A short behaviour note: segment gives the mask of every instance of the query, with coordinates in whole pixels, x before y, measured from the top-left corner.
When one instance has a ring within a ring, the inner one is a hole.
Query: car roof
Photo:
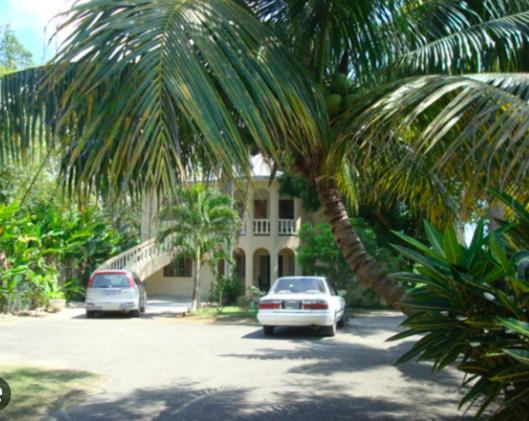
[[[317,279],[324,280],[328,279],[324,276],[318,276],[304,275],[301,275],[297,276],[283,276],[278,278],[278,280],[281,279],[308,279],[306,278],[313,279]]]
[[[91,276],[94,276],[98,274],[129,274],[133,276],[139,277],[136,273],[136,272],[130,270],[124,269],[102,269],[92,272]]]

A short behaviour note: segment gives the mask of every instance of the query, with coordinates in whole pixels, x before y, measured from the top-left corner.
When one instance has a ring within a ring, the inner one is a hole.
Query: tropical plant
[[[52,149],[60,145],[65,153],[63,172],[67,185],[80,189],[84,186],[167,190],[187,176],[222,170],[228,177],[249,171],[248,150],[258,150],[287,173],[303,177],[316,188],[327,220],[345,257],[361,284],[374,290],[393,306],[399,307],[406,290],[385,273],[366,250],[350,221],[343,198],[355,202],[361,194],[378,200],[388,194],[426,212],[441,225],[481,198],[484,185],[500,182],[505,186],[526,176],[529,78],[526,73],[503,73],[528,69],[526,43],[529,36],[529,0],[338,0],[135,0],[124,3],[111,0],[80,1],[65,15],[64,29],[72,34],[48,67],[5,76],[0,83],[0,156],[18,154],[34,141],[45,141]]]
[[[360,287],[354,274],[344,257],[336,241],[329,224],[319,224],[315,226],[306,223],[301,226],[298,236],[300,241],[296,256],[304,274],[322,275],[331,279],[338,288],[348,291],[348,304],[358,306],[378,304],[375,297],[370,297],[371,291]],[[392,249],[381,242],[373,228],[361,218],[352,218],[351,222],[369,253],[378,261],[382,262],[383,268],[386,272],[394,272],[406,269],[408,265],[405,259],[397,255]]]
[[[218,261],[224,259],[229,259],[230,254],[228,251],[230,239],[234,240],[239,222],[238,213],[235,209],[232,198],[215,190],[206,188],[202,183],[179,189],[175,196],[177,201],[174,205],[168,206],[160,212],[159,217],[161,227],[157,237],[160,243],[170,242],[177,255],[192,258],[194,262],[193,277],[192,311],[196,311],[201,302],[201,287],[200,268],[205,264],[215,267]]]
[[[65,208],[61,205],[35,203],[21,207],[16,203],[0,204],[0,311],[13,312],[23,309],[45,306],[50,298],[56,298],[57,294],[64,294],[69,299],[80,299],[83,295],[85,283],[90,273],[105,259],[137,243],[137,237],[113,228],[111,221],[97,207],[89,206],[82,211],[72,208]]]
[[[223,276],[213,284],[210,296],[210,300],[218,302],[220,306],[227,305],[233,305],[238,303],[238,299],[245,293],[244,280],[242,280],[236,276]]]
[[[529,280],[525,270],[519,271],[521,261],[529,255],[529,251],[521,251],[509,255],[505,246],[505,239],[501,232],[486,233],[483,222],[479,222],[475,231],[471,243],[467,245],[458,241],[455,229],[447,228],[442,235],[428,223],[425,227],[430,244],[424,244],[404,235],[399,236],[412,247],[395,246],[402,254],[416,263],[414,272],[394,274],[397,278],[416,285],[409,294],[408,306],[416,312],[402,323],[408,329],[394,336],[390,340],[402,339],[414,335],[423,335],[412,348],[399,359],[399,363],[413,359],[433,361],[435,372],[453,363],[467,375],[464,384],[471,386],[461,401],[460,406],[478,406],[476,418],[490,410],[497,419],[527,419],[527,409],[529,405]]]

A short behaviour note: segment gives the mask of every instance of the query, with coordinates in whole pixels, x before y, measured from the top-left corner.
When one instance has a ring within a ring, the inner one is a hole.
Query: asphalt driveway
[[[383,341],[396,331],[402,316],[393,312],[365,312],[350,319],[349,325],[333,338],[322,338],[308,329],[282,329],[272,338],[264,337],[258,325],[250,323],[216,324],[201,323],[166,312],[154,312],[140,319],[117,317],[85,319],[81,309],[69,309],[62,313],[40,319],[29,318],[12,321],[0,321],[0,365],[13,364],[88,371],[100,374],[102,378],[97,389],[57,403],[49,417],[62,420],[105,419],[182,419],[189,420],[224,419],[283,419],[296,420],[349,419],[444,419],[459,418],[461,414],[456,408],[461,395],[459,375],[454,370],[433,375],[429,365],[412,363],[395,367],[392,362],[410,347],[412,339],[390,344]]]

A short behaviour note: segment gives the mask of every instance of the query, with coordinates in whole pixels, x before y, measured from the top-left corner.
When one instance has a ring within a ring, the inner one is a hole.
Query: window
[[[266,219],[268,218],[267,211],[267,200],[261,200],[257,199],[255,200],[254,201],[254,218],[257,219]]]
[[[163,272],[164,277],[192,277],[192,265],[193,261],[189,258],[183,257],[182,258],[178,258],[168,265],[164,267]]]
[[[291,199],[280,199],[279,202],[279,218],[282,219],[294,219],[294,201]]]
[[[323,280],[319,278],[305,277],[301,277],[299,278],[283,278],[278,280],[274,288],[274,293],[325,293],[325,286]]]
[[[96,274],[93,279],[91,285],[92,288],[130,288],[130,282],[128,276],[125,274]]]

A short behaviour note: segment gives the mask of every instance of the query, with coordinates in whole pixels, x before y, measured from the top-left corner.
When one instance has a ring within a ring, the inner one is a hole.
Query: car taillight
[[[281,305],[282,303],[281,301],[267,300],[263,301],[262,300],[259,304],[259,309],[261,310],[280,309],[281,309]]]
[[[327,302],[323,300],[303,300],[302,303],[302,307],[303,309],[312,310],[325,310],[329,308]]]

